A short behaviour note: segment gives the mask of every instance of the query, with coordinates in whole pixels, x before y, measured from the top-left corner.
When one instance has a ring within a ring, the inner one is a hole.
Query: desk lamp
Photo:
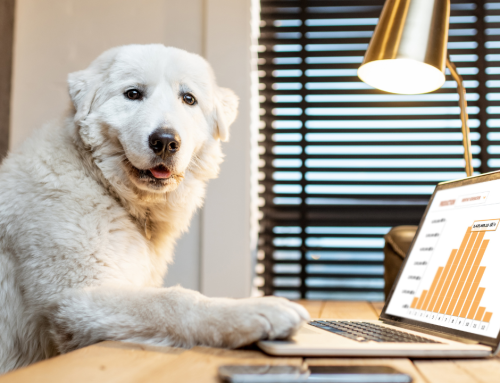
[[[457,83],[462,127],[464,154],[467,176],[471,176],[473,172],[469,133],[466,97],[462,78],[458,73],[455,66],[447,57],[447,48],[450,8],[450,0],[386,0],[384,7],[361,66],[358,70],[358,75],[361,80],[374,87],[387,92],[403,94],[418,94],[431,92],[441,87],[445,81],[445,67],[448,67],[453,78]]]

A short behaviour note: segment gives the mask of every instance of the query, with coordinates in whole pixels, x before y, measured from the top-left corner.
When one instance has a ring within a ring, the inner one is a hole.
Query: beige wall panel
[[[201,291],[208,296],[229,296],[238,298],[250,296],[252,281],[252,266],[250,236],[250,192],[251,104],[251,54],[250,50],[251,36],[251,0],[207,0],[205,57],[212,63],[219,84],[232,89],[240,97],[239,116],[231,127],[229,143],[223,143],[223,150],[226,155],[219,178],[210,182],[207,191],[207,197],[202,216],[202,242]]]

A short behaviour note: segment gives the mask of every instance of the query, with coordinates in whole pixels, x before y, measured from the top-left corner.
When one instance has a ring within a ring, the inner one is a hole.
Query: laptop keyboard
[[[335,321],[327,321],[316,320],[308,323],[311,325],[356,341],[361,342],[375,341],[376,342],[407,343],[442,343],[433,340],[385,327],[373,323],[365,322]]]

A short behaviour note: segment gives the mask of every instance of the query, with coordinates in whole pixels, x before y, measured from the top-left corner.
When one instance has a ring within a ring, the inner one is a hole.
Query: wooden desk
[[[259,364],[264,363],[300,365],[304,358],[283,358],[271,357],[255,350],[228,350],[203,347],[195,347],[188,350],[176,348],[147,346],[120,342],[102,342],[10,373],[0,377],[0,383],[27,382],[47,383],[60,382],[82,383],[99,382],[197,382],[219,382],[217,375],[217,367],[224,364]],[[306,358],[305,361],[310,365],[328,364],[335,365],[388,365],[411,375],[416,383],[500,383],[500,358],[484,360],[436,360],[430,361],[401,358]],[[327,301],[301,301],[313,318],[366,319],[376,319],[383,307],[382,303]]]

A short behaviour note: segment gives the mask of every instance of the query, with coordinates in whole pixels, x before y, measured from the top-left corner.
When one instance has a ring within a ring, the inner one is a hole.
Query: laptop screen
[[[384,313],[425,323],[446,328],[489,338],[497,338],[500,328],[500,180],[498,175],[492,180],[484,182],[469,180],[467,186],[462,182],[453,183],[437,188],[406,261]]]

